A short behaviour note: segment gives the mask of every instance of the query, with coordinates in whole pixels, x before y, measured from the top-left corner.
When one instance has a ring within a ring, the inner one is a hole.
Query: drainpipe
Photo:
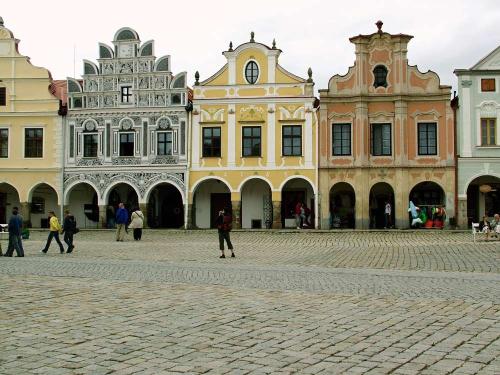
[[[64,176],[66,156],[66,124],[67,104],[65,105],[62,104],[62,100],[59,100],[59,106],[58,115],[61,116],[62,137],[61,171],[60,176],[61,194],[60,217],[62,221],[64,217],[65,188],[64,190]]]
[[[190,172],[189,174],[191,163],[191,133],[192,115],[193,105],[190,101],[186,107],[187,117],[187,133],[185,149],[187,154],[187,162],[185,176],[185,199],[184,222],[184,230],[188,229],[189,200],[189,178]]]
[[[318,111],[320,108],[320,102],[318,98],[314,98],[313,105],[315,108],[313,109],[316,122],[315,140],[316,148],[315,176],[315,183],[317,192],[315,202],[315,229],[321,229],[321,216],[320,212],[321,204],[320,205],[321,194],[319,186],[319,131],[320,125],[318,117]]]
[[[455,226],[458,226],[459,209],[458,204],[458,167],[457,136],[458,132],[457,125],[457,113],[459,106],[459,99],[457,95],[455,90],[453,93],[453,98],[450,104],[452,108],[453,112],[454,134],[454,175],[455,179],[454,183],[455,193],[454,199],[455,213]]]

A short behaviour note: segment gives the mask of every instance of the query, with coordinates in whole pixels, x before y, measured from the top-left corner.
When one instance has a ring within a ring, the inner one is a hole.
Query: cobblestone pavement
[[[500,242],[472,242],[469,233],[437,232],[343,232],[337,233],[233,232],[237,258],[218,259],[216,233],[208,231],[183,232],[145,231],[143,242],[114,243],[111,231],[78,233],[76,253],[60,255],[54,245],[46,255],[39,253],[45,234],[35,232],[32,239],[25,242],[27,258],[0,258],[0,315],[0,374],[202,374],[363,374],[500,374],[500,276],[498,271]]]

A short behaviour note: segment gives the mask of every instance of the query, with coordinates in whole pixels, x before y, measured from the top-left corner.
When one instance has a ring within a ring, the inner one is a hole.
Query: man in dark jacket
[[[220,249],[222,253],[221,258],[225,258],[224,249],[224,239],[227,243],[228,249],[232,252],[231,257],[235,258],[235,252],[234,254],[233,246],[230,239],[230,232],[232,228],[232,217],[228,210],[224,210],[219,211],[219,214],[216,220],[216,224],[218,229],[219,241]]]
[[[14,248],[18,257],[24,257],[24,252],[21,243],[22,219],[18,214],[18,208],[14,207],[12,211],[12,215],[9,220],[8,226],[9,238],[9,242],[7,251],[5,256],[12,257]]]
[[[76,221],[73,215],[71,215],[69,210],[65,210],[65,215],[63,223],[63,229],[62,233],[64,234],[64,241],[68,246],[66,253],[71,253],[75,247],[73,243],[75,231],[76,231]]]
[[[128,222],[129,217],[128,212],[124,207],[124,203],[119,203],[119,207],[117,211],[116,212],[116,241],[123,241],[126,231],[126,226]]]

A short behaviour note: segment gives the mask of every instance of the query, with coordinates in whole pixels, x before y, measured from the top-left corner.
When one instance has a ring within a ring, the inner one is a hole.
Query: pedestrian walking
[[[76,221],[74,217],[69,210],[65,210],[65,217],[63,223],[63,228],[62,232],[64,235],[63,241],[67,244],[68,248],[67,247],[66,253],[72,253],[75,247],[74,244],[74,235],[77,231]]]
[[[117,208],[116,215],[116,241],[124,241],[125,234],[127,230],[126,225],[127,227],[129,216],[128,212],[125,208],[123,203],[119,203],[118,210]]]
[[[138,241],[141,240],[142,236],[142,231],[144,224],[144,216],[140,209],[136,208],[133,212],[131,216],[131,222],[129,226],[129,228],[133,229],[133,236],[134,240]]]
[[[53,238],[57,243],[59,247],[61,255],[62,254],[64,253],[64,248],[59,238],[59,234],[62,230],[61,226],[57,217],[56,216],[54,211],[49,211],[49,233],[48,237],[47,242],[44,249],[41,250],[42,253],[47,253]]]
[[[294,209],[296,225],[297,229],[301,229],[302,227],[302,221],[301,214],[303,209],[302,204],[300,201],[296,203],[295,210]]]
[[[9,220],[8,225],[8,230],[9,236],[8,247],[5,255],[4,256],[8,257],[12,257],[14,249],[18,257],[24,257],[24,253],[22,245],[21,235],[23,223],[22,218],[18,213],[18,208],[13,206],[12,215]]]
[[[387,201],[385,207],[385,229],[387,228],[391,228],[392,226],[392,207],[389,201]]]
[[[230,232],[232,228],[232,217],[228,210],[222,209],[224,210],[219,211],[219,214],[216,220],[216,224],[218,229],[219,243],[220,249],[222,253],[221,258],[225,258],[224,247],[224,241],[226,241],[228,248],[231,252],[231,257],[235,257],[233,246],[230,239]]]

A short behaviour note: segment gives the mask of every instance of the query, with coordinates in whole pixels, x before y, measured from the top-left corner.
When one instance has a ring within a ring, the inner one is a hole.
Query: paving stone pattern
[[[25,245],[27,258],[0,258],[0,343],[0,374],[371,374],[500,374],[500,276],[498,272],[500,242],[480,242],[473,244],[468,233],[438,232],[343,232],[337,233],[233,232],[237,258],[219,259],[215,231],[182,232],[146,231],[142,242],[114,242],[112,232],[98,231],[78,233],[76,253],[60,255],[54,245],[46,255],[39,253],[45,234],[37,233]]]

